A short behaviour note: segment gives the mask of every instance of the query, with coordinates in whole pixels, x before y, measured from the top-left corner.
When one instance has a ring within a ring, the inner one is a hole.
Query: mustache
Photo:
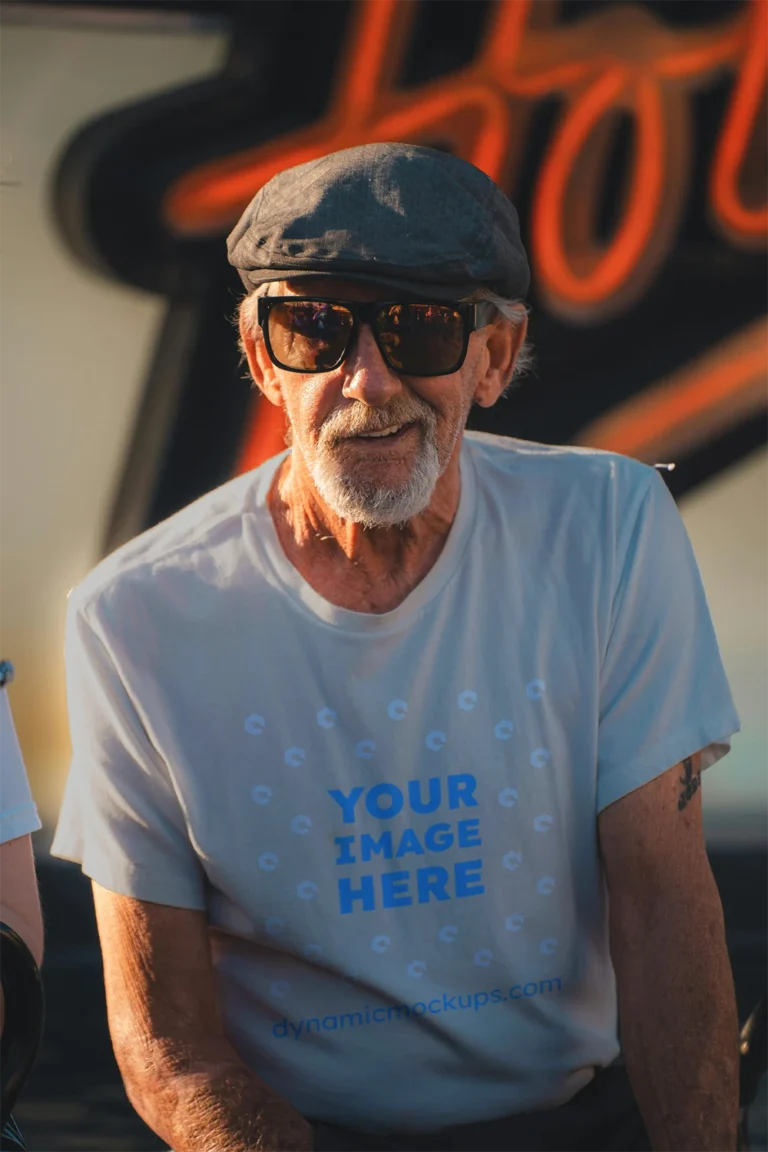
[[[332,416],[326,421],[322,437],[326,442],[335,443],[343,439],[365,433],[382,431],[395,425],[414,423],[424,425],[430,431],[436,424],[436,417],[432,410],[426,406],[411,406],[404,410],[391,409],[387,411],[370,411],[355,417],[350,414],[340,412]]]

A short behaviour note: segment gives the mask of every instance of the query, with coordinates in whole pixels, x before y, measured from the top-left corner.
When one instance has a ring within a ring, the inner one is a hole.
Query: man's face
[[[458,372],[444,377],[400,377],[384,362],[368,326],[361,324],[356,341],[339,367],[320,374],[297,374],[271,365],[293,433],[293,450],[300,453],[317,492],[336,515],[369,528],[404,524],[427,508],[440,475],[446,470],[465,426],[474,393],[474,377],[486,343],[481,333],[472,333],[466,360]],[[314,277],[274,285],[269,295],[316,296],[351,302],[401,298],[397,291],[329,277]],[[406,425],[393,437],[364,438],[361,434]]]

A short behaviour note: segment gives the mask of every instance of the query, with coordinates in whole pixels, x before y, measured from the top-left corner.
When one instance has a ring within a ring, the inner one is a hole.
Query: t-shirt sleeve
[[[80,863],[84,873],[108,890],[156,903],[199,909],[206,908],[204,872],[189,837],[184,813],[164,760],[152,744],[130,692],[104,642],[70,598],[67,621],[65,655],[72,759],[51,852],[53,856]]]
[[[5,843],[38,830],[43,826],[32,795],[8,700],[7,690],[0,688],[0,843]]]
[[[741,726],[732,700],[695,556],[677,507],[663,480],[653,472],[634,514],[623,516],[617,532],[616,581],[600,684],[597,812],[694,753],[702,750],[702,767],[706,769],[730,749],[730,738]]]

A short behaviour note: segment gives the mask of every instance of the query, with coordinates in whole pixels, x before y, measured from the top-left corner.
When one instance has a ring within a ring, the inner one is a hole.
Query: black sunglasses
[[[320,298],[292,297],[260,297],[258,301],[258,320],[263,332],[266,348],[272,362],[284,370],[300,373],[323,373],[337,368],[347,356],[362,322],[369,325],[381,355],[389,367],[398,374],[417,376],[440,376],[457,372],[465,360],[471,332],[491,322],[496,310],[494,304],[486,303],[349,302]]]

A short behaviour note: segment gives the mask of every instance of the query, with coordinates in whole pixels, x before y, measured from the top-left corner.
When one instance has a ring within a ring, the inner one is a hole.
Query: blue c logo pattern
[[[427,965],[423,961],[415,960],[408,965],[407,970],[408,975],[413,978],[421,978],[427,972]]]
[[[448,743],[448,731],[433,729],[421,737],[427,749],[439,753]],[[329,730],[338,726],[340,715],[332,708],[327,706],[316,711],[316,722],[321,729]],[[479,697],[477,692],[466,688],[455,697],[455,707],[467,713],[477,708]],[[353,745],[354,755],[359,761],[371,760],[375,755],[377,746],[373,739],[360,739]],[[285,936],[289,929],[288,923],[280,916],[273,916],[263,922],[265,934],[272,937]],[[256,738],[262,736],[267,728],[264,716],[252,712],[244,721],[245,731]],[[307,752],[303,747],[291,746],[284,750],[284,763],[296,769],[307,762]],[[409,705],[404,699],[392,699],[387,706],[387,714],[391,721],[400,722],[406,718]],[[319,896],[319,887],[314,881],[304,880],[296,884],[296,895],[300,900],[311,901]],[[349,796],[331,792],[335,799],[339,794],[344,802],[345,822],[348,806],[352,823],[362,810],[353,808],[363,791],[362,787],[351,791]],[[527,817],[536,833],[545,834],[554,828],[554,817],[547,813],[540,813],[534,817]],[[519,804],[519,793],[515,787],[503,787],[497,794],[499,805],[510,810]],[[250,796],[254,803],[264,806],[274,798],[272,788],[263,783],[250,788]],[[493,728],[495,738],[500,741],[509,741],[516,730],[513,720],[505,718],[498,721]],[[529,755],[529,764],[537,770],[551,764],[551,754],[547,748],[534,748]],[[525,684],[526,697],[532,701],[541,700],[546,694],[545,680],[534,679]],[[306,835],[312,827],[312,820],[308,815],[299,814],[290,819],[291,832],[298,835]],[[383,934],[374,936],[370,942],[370,950],[382,956],[392,950],[392,937]],[[423,979],[428,974],[428,964],[423,960],[413,960],[405,966],[407,974],[413,980]],[[510,850],[501,858],[504,869],[514,871],[523,866],[523,851]],[[258,857],[258,866],[261,871],[274,872],[279,866],[279,857],[273,852],[263,852]],[[503,918],[506,931],[516,933],[523,930],[527,919],[520,913],[512,913]],[[459,936],[457,925],[447,924],[438,929],[437,934],[440,943],[453,944]],[[481,948],[473,954],[473,962],[476,967],[489,968],[493,962],[494,953],[488,948]],[[549,937],[539,940],[538,949],[542,956],[553,956],[560,946],[558,938]],[[557,883],[552,876],[542,876],[536,882],[536,889],[540,895],[547,896],[554,892]],[[283,1000],[289,993],[291,985],[287,980],[278,980],[269,985],[271,995]],[[432,788],[436,781],[430,780],[430,808],[419,791],[415,802],[417,811],[431,812],[437,801],[433,799]],[[315,960],[324,955],[320,944],[308,944],[303,949],[303,956],[308,960]],[[386,819],[392,814],[388,809],[382,812],[375,810],[370,795],[366,803],[368,813],[380,819]],[[530,877],[530,864],[523,874],[527,887],[534,879],[535,873]],[[501,763],[503,755],[499,749],[492,759]],[[350,970],[346,975],[355,980],[360,973]],[[531,925],[522,940],[528,940],[531,934]],[[458,803],[451,792],[451,808]],[[508,826],[516,822],[516,817],[509,816]],[[366,844],[372,838],[367,833],[363,838]],[[513,901],[512,885],[519,882],[508,882]],[[539,709],[530,709],[531,717],[537,713]],[[478,803],[471,800],[463,800],[467,805]],[[523,744],[523,757],[530,748],[526,749]],[[355,892],[355,899],[360,900],[361,896]],[[522,843],[520,848],[525,849],[527,843]],[[480,683],[479,687],[481,694],[484,688]],[[550,865],[556,870],[554,860]],[[535,935],[531,943],[535,947]],[[355,839],[348,836],[350,843]],[[380,852],[378,845],[374,850]]]
[[[514,723],[509,720],[503,719],[496,724],[494,728],[494,733],[497,740],[506,740],[510,739],[514,730]]]
[[[316,717],[318,725],[326,729],[332,728],[336,725],[338,717],[336,712],[326,706],[318,712]]]

